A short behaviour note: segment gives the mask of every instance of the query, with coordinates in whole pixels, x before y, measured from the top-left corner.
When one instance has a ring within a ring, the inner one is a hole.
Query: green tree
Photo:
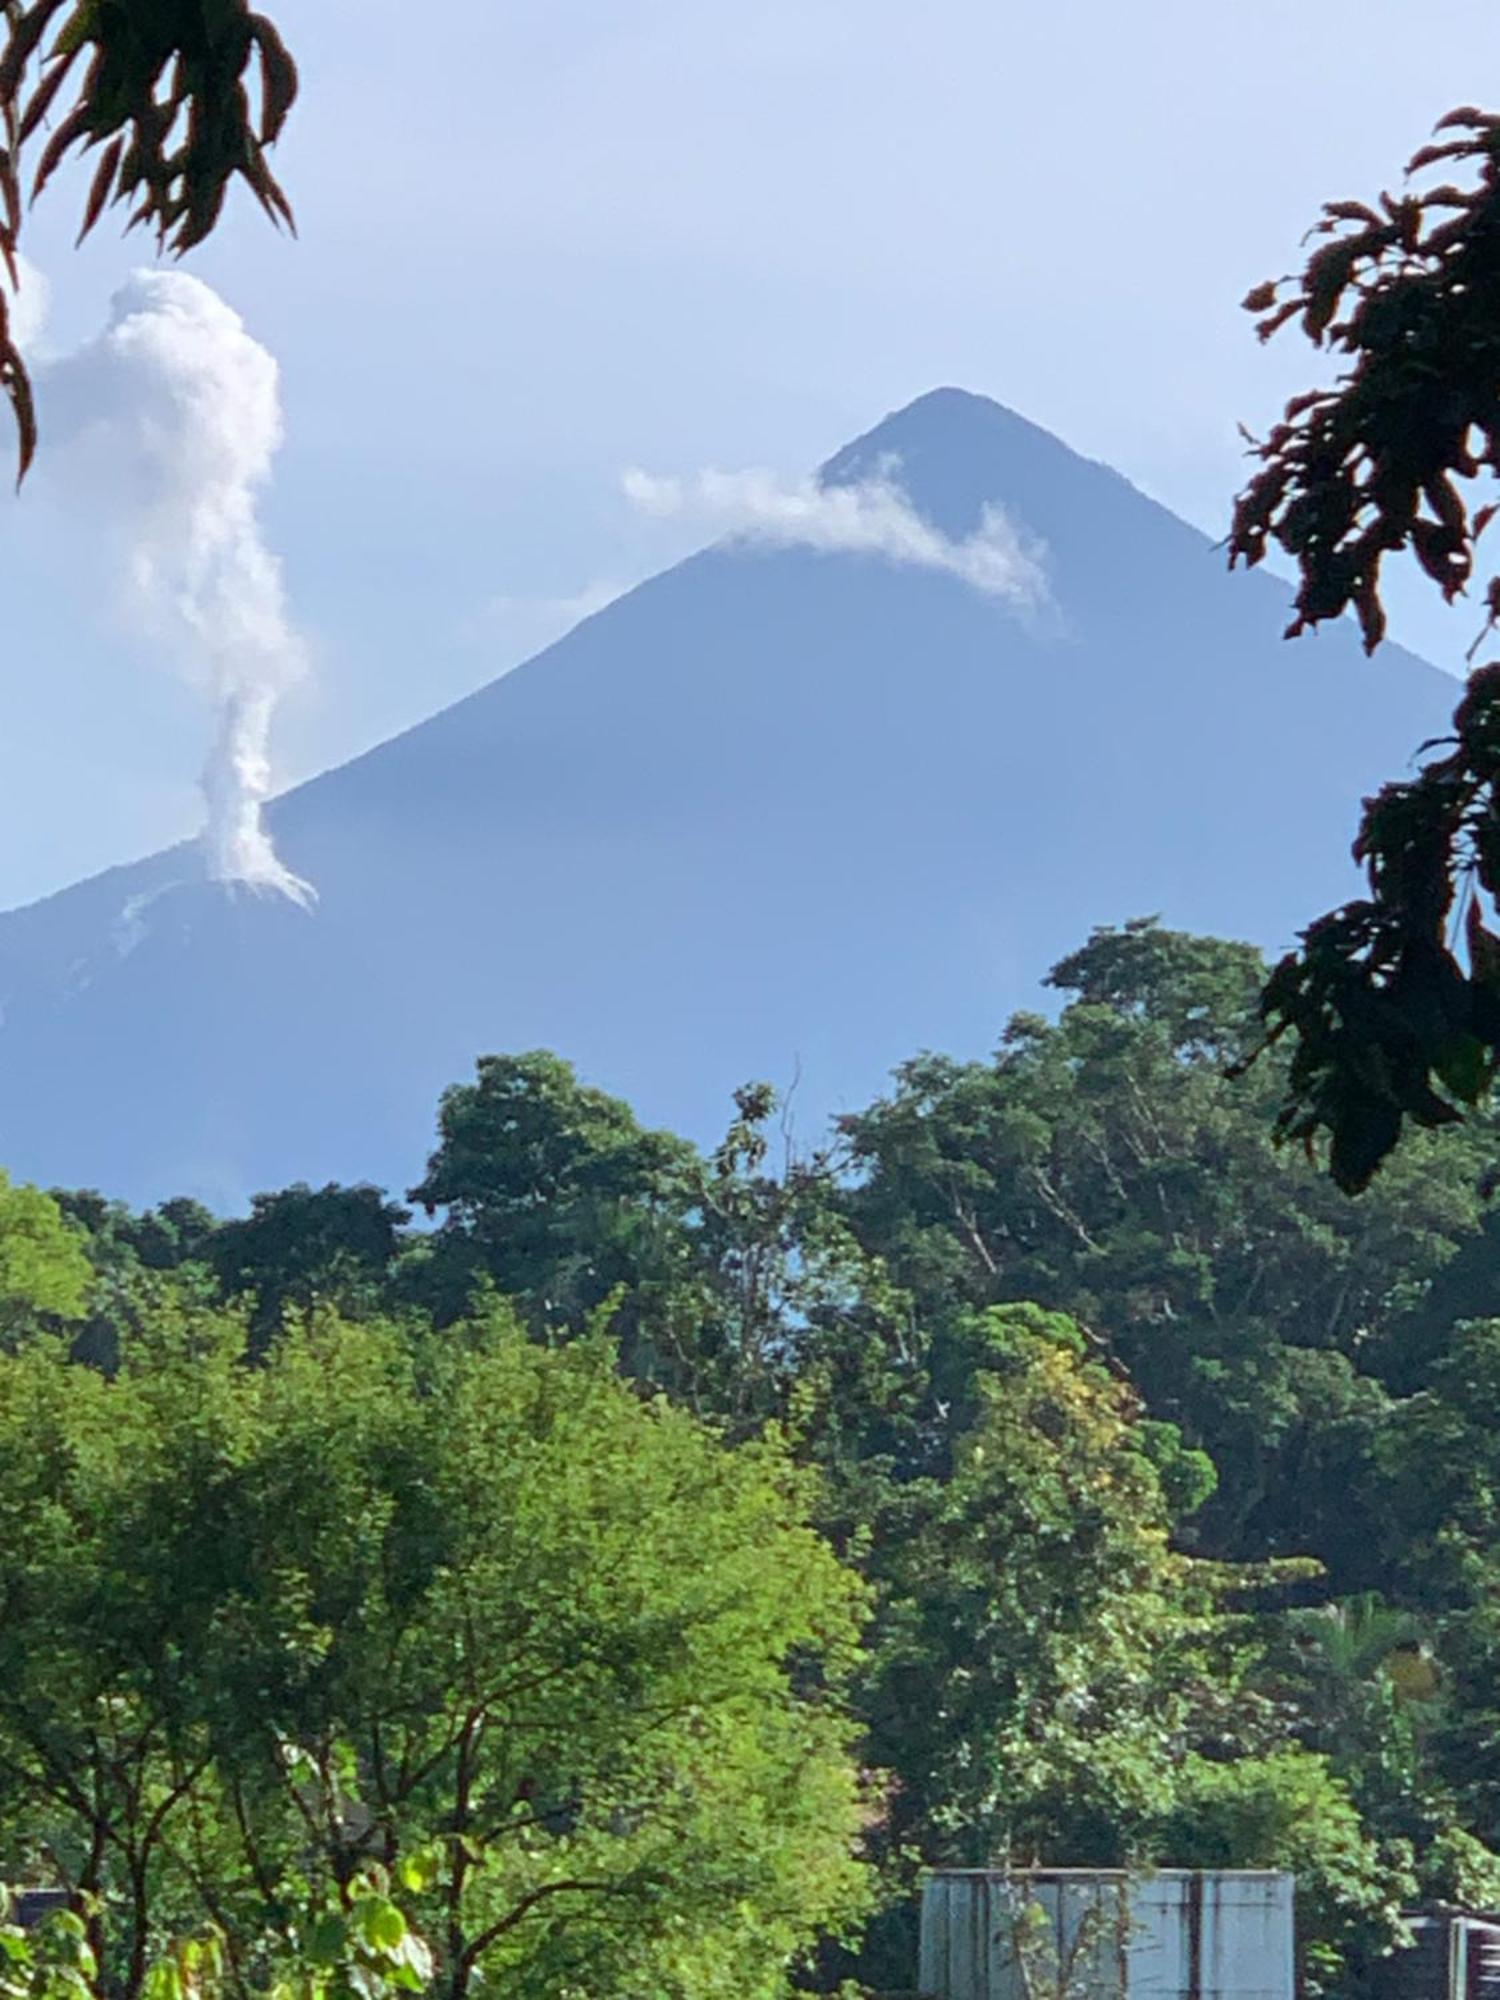
[[[1247,299],[1263,340],[1290,323],[1344,365],[1334,385],[1296,396],[1257,450],[1261,465],[1236,505],[1230,559],[1255,564],[1276,548],[1296,565],[1299,584],[1290,637],[1352,610],[1372,651],[1386,632],[1381,580],[1386,557],[1408,551],[1450,603],[1473,579],[1478,538],[1496,510],[1487,498],[1473,511],[1474,483],[1500,470],[1500,407],[1493,388],[1500,349],[1500,119],[1466,107],[1441,121],[1438,140],[1415,155],[1402,194],[1328,204],[1314,233],[1323,238],[1297,279],[1257,287]],[[1351,1192],[1365,1187],[1410,1124],[1427,1129],[1453,1123],[1487,1097],[1500,1057],[1500,941],[1484,922],[1500,887],[1500,664],[1475,670],[1455,714],[1453,737],[1430,746],[1417,776],[1388,785],[1366,804],[1354,852],[1367,869],[1369,894],[1314,922],[1265,987],[1268,1035],[1295,1043],[1278,1129],[1311,1145],[1326,1136],[1333,1178]],[[1500,616],[1500,577],[1484,588],[1489,630]]]
[[[570,1063],[541,1051],[514,1057],[481,1057],[475,1081],[445,1091],[439,1110],[439,1145],[411,1199],[432,1215],[442,1208],[444,1219],[428,1239],[415,1245],[405,1267],[406,1289],[441,1322],[461,1316],[482,1279],[519,1303],[535,1331],[580,1329],[610,1294],[628,1287],[638,1317],[647,1287],[668,1283],[683,1270],[682,1227],[692,1199],[693,1148],[671,1134],[644,1130],[625,1103],[579,1083]]]
[[[1445,1353],[1435,1362],[1423,1387],[1401,1403],[1382,1435],[1378,1457],[1388,1557],[1400,1575],[1407,1600],[1437,1611],[1488,1593],[1500,1540],[1500,1454],[1489,1417],[1500,1388],[1500,1320],[1465,1323],[1453,1330]]]
[[[1390,1386],[1408,1395],[1427,1387],[1453,1349],[1458,1329],[1468,1322],[1500,1319],[1500,1210],[1490,1199],[1482,1213],[1478,1230],[1462,1240],[1456,1251],[1415,1298],[1410,1309],[1384,1330],[1372,1360]],[[1456,1134],[1459,1149],[1468,1151]]]
[[[116,1365],[121,1344],[157,1295],[154,1280],[174,1273],[182,1287],[197,1283],[207,1298],[216,1290],[208,1261],[211,1243],[220,1224],[198,1201],[179,1197],[140,1213],[93,1190],[53,1190],[53,1196],[65,1218],[75,1227],[93,1272],[87,1312],[74,1326],[73,1354],[107,1370]]]
[[[140,1561],[174,1581],[166,1625],[146,1584],[127,1697],[85,1592],[80,1654],[61,1680],[107,1706],[103,1920],[119,1929],[139,1869],[150,1914],[143,1960],[212,1915],[255,1976],[373,1867],[422,1875],[400,1912],[436,1948],[440,1977],[463,1965],[550,1991],[584,1954],[599,1991],[709,1991],[759,1951],[774,1992],[788,1951],[851,1908],[851,1784],[834,1701],[848,1642],[804,1626],[770,1666],[790,1716],[831,1732],[791,1808],[725,1806],[793,1767],[705,1728],[694,1689],[720,1669],[680,1644],[676,1590],[739,1574],[697,1517],[722,1510],[641,1423],[693,1441],[711,1465],[776,1467],[817,1564],[834,1548],[864,1575],[874,1607],[870,1652],[851,1685],[867,1770],[860,1838],[889,1905],[853,1968],[882,1986],[909,1979],[909,1874],[918,1860],[1138,1860],[1197,1829],[1172,1857],[1258,1861],[1266,1823],[1304,1841],[1329,1985],[1373,1946],[1395,1883],[1477,1895],[1494,1876],[1492,1487],[1483,1422],[1494,1388],[1485,1330],[1446,1325],[1444,1296],[1469,1297],[1454,1247],[1475,1244],[1483,1134],[1407,1150],[1359,1205],[1269,1138],[1276,1057],[1239,1081],[1265,968],[1248,948],[1137,924],[1099,933],[1053,972],[1065,1003],[1056,1022],[1019,1018],[990,1064],[922,1057],[824,1153],[777,1151],[773,1093],[750,1085],[711,1155],[653,1132],[550,1055],[492,1059],[445,1101],[439,1148],[420,1190],[442,1221],[408,1238],[378,1190],[288,1190],[231,1224],[175,1203],[139,1219],[74,1196],[102,1275],[119,1269],[118,1345],[80,1464],[130,1463],[96,1509],[122,1536],[109,1575]],[[695,1720],[661,1725],[690,1796],[650,1791],[625,1734],[658,1670]],[[89,1822],[69,1823],[31,1740],[28,1791],[7,1817],[86,1879]],[[718,1896],[780,1907],[782,1869],[824,1882],[822,1916],[724,1941]],[[534,1686],[501,1685],[474,1752],[453,1705],[461,1664],[515,1653]],[[773,1542],[742,1518],[743,1604],[757,1604]],[[1267,1611],[1273,1585],[1321,1594],[1304,1551],[1328,1563],[1337,1603]],[[744,1832],[722,1871],[696,1825],[698,1807]],[[685,1838],[705,1869],[669,1883],[663,1853]],[[455,1848],[452,1800],[464,1793],[485,1823]],[[67,1501],[54,1550],[90,1548]],[[169,1420],[122,1421],[149,1385]],[[629,1945],[611,1927],[615,1895],[635,1906]],[[700,1890],[680,1950],[662,1940]],[[661,1489],[693,1518],[658,1526]],[[852,1969],[824,1940],[818,1978]],[[69,1599],[37,1612],[70,1633]],[[652,1582],[659,1531],[672,1588]],[[585,1383],[611,1421],[577,1412]],[[493,1296],[512,1289],[525,1339]]]
[[[1263,1666],[1263,1686],[1292,1725],[1297,1745],[1324,1758],[1356,1807],[1367,1833],[1397,1865],[1414,1870],[1424,1893],[1450,1899],[1495,1861],[1463,1824],[1464,1815],[1442,1753],[1446,1673],[1436,1651],[1438,1622],[1372,1593],[1294,1611],[1275,1620]]]
[[[140,1213],[93,1190],[58,1190],[51,1191],[63,1214],[85,1230],[90,1249],[102,1268],[116,1268],[127,1262],[133,1267],[158,1272],[174,1271],[191,1262],[206,1260],[213,1236],[220,1225],[212,1213],[197,1201],[178,1197]]]
[[[431,1953],[407,1922],[384,1871],[374,1867],[350,1885],[347,1899],[311,1911],[307,1923],[259,1941],[256,1988],[270,2000],[389,2000],[426,1989],[432,1970]],[[72,1909],[52,1910],[30,1926],[8,1921],[0,1903],[0,2000],[92,2000],[107,1993],[84,1920]],[[151,1964],[144,1983],[153,2000],[243,2000],[249,1989],[243,1967],[226,1953],[224,1936],[212,1927],[194,1936],[172,1940]]]
[[[464,1311],[478,1286],[489,1285],[517,1303],[536,1338],[573,1337],[608,1300],[623,1370],[739,1438],[753,1435],[771,1421],[795,1421],[811,1454],[830,1467],[849,1466],[870,1444],[851,1435],[868,1425],[906,1348],[902,1305],[855,1235],[838,1203],[839,1163],[827,1152],[770,1158],[776,1095],[761,1083],[739,1089],[726,1136],[707,1158],[675,1135],[641,1128],[628,1104],[579,1083],[570,1065],[547,1052],[481,1059],[476,1082],[447,1091],[440,1107],[440,1144],[411,1199],[444,1219],[432,1234],[408,1240],[397,1273],[397,1293],[445,1323]]]
[[[692,1162],[686,1231],[687,1271],[658,1303],[663,1332],[656,1344],[672,1357],[663,1379],[672,1394],[734,1436],[752,1435],[772,1421],[793,1426],[801,1453],[829,1474],[828,1505],[859,1505],[852,1492],[870,1461],[903,1455],[902,1434],[921,1383],[921,1342],[911,1327],[909,1303],[894,1290],[880,1264],[864,1250],[842,1207],[842,1162],[834,1149],[799,1153],[786,1138],[780,1159],[773,1161],[770,1126],[779,1106],[771,1086],[756,1083],[735,1092],[735,1117],[712,1156]]]
[[[72,1227],[54,1198],[27,1184],[15,1185],[0,1171],[0,1341],[9,1340],[41,1319],[70,1322],[83,1318],[92,1287],[93,1275],[80,1230]]]
[[[1377,1458],[1380,1533],[1395,1591],[1417,1612],[1431,1639],[1436,1679],[1430,1698],[1406,1725],[1418,1722],[1437,1782],[1457,1807],[1448,1814],[1457,1831],[1500,1853],[1500,1761],[1496,1755],[1500,1666],[1500,1621],[1496,1617],[1500,1536],[1500,1460],[1489,1415],[1500,1383],[1500,1321],[1482,1320],[1458,1325],[1422,1387],[1402,1402],[1382,1436]],[[1460,1874],[1474,1872],[1458,1854]],[[1441,1850],[1432,1866],[1442,1872]]]
[[[865,1702],[873,1759],[893,1774],[886,1838],[934,1863],[987,1866],[1001,1859],[1111,1863],[1128,1858],[1172,1797],[1173,1773],[1201,1718],[1193,1696],[1215,1611],[1207,1576],[1170,1547],[1171,1517],[1136,1398],[1091,1355],[1080,1329],[1065,1317],[1018,1305],[990,1310],[968,1328],[966,1380],[956,1376],[948,1461],[941,1474],[896,1486],[873,1527],[868,1563],[881,1613]]]
[[[226,1297],[252,1299],[252,1338],[261,1345],[276,1333],[289,1309],[306,1313],[321,1303],[334,1306],[346,1317],[370,1315],[383,1303],[410,1213],[371,1184],[328,1185],[318,1190],[300,1182],[286,1189],[253,1197],[249,1216],[220,1223],[204,1241],[198,1254],[215,1274]]]
[[[165,1943],[212,1922],[244,1978],[255,1984],[271,1940],[305,1936],[317,1910],[351,1908],[372,1865],[403,1881],[408,1914],[435,1950],[437,1987],[457,1999],[480,1977],[515,1994],[779,1995],[796,1954],[855,1915],[864,1892],[853,1850],[858,1794],[837,1687],[854,1663],[862,1592],[807,1524],[812,1491],[773,1439],[731,1451],[691,1418],[618,1382],[607,1342],[587,1334],[559,1353],[529,1344],[504,1312],[424,1337],[316,1313],[248,1368],[245,1319],[162,1288],[110,1377],[69,1360],[60,1341],[36,1337],[0,1363],[0,1871],[46,1870],[75,1894],[109,1993],[134,2000]]]
[[[1391,1400],[1368,1360],[1477,1221],[1479,1133],[1443,1153],[1419,1146],[1365,1204],[1350,1204],[1305,1162],[1272,1146],[1268,1125],[1279,1080],[1269,1065],[1236,1082],[1225,1075],[1256,1035],[1256,996],[1265,968],[1250,948],[1135,924],[1100,932],[1050,974],[1067,1001],[1057,1022],[1017,1016],[991,1063],[926,1056],[898,1071],[894,1094],[844,1122],[860,1181],[847,1198],[857,1233],[914,1299],[917,1318],[935,1337],[962,1310],[1023,1298],[1078,1317],[1103,1355],[1130,1375],[1153,1417],[1176,1423],[1218,1466],[1220,1487],[1197,1521],[1205,1548],[1233,1560],[1311,1552],[1331,1564],[1338,1590],[1365,1587],[1374,1550],[1352,1498]]]

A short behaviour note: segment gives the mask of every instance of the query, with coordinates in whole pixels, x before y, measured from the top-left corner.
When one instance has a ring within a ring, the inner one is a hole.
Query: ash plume
[[[97,338],[41,370],[40,395],[48,442],[40,466],[44,484],[103,536],[122,622],[137,645],[165,657],[214,704],[217,725],[201,781],[207,815],[201,840],[210,877],[309,904],[315,892],[280,861],[262,820],[271,789],[270,732],[277,703],[307,671],[307,650],[289,612],[279,561],[267,544],[257,509],[283,436],[277,362],[214,290],[181,272],[137,271],[113,298],[108,324]]]

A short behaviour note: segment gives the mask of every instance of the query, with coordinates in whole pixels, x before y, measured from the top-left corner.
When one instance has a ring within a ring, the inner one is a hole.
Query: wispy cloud
[[[586,584],[574,593],[550,594],[499,593],[491,597],[464,621],[459,635],[464,644],[484,650],[490,671],[502,672],[520,664],[552,645],[585,619],[604,609],[642,579],[638,577],[625,581],[603,578]]]
[[[977,526],[967,537],[951,538],[921,516],[896,482],[893,468],[853,485],[821,485],[814,479],[788,480],[762,468],[733,471],[706,469],[687,478],[659,477],[633,467],[623,475],[623,490],[634,507],[655,518],[687,521],[740,540],[834,552],[875,555],[890,562],[949,574],[976,590],[1020,608],[1035,608],[1047,600],[1047,584],[1040,551],[1023,537],[1002,508],[986,507]]]

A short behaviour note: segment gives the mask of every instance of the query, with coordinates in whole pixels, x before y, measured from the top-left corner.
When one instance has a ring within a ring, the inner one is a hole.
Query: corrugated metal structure
[[[1395,1952],[1376,1966],[1372,1983],[1372,2000],[1500,2000],[1500,1919],[1475,1917],[1458,1911],[1442,1911],[1407,1918],[1413,1938],[1412,1946]]]
[[[1293,2000],[1293,1877],[1277,1871],[1161,1871],[1148,1874],[1079,1870],[967,1871],[936,1871],[925,1882],[922,1899],[919,1988],[930,2000]]]

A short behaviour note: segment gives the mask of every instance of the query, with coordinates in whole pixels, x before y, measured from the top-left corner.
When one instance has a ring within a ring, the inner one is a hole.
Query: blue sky
[[[706,0],[453,0],[417,16],[402,0],[272,5],[303,63],[304,95],[278,162],[302,223],[298,243],[275,237],[247,201],[190,268],[222,293],[281,362],[287,437],[263,511],[315,669],[281,712],[273,752],[283,783],[342,759],[494,676],[552,636],[569,614],[686,550],[689,528],[632,514],[619,489],[627,465],[666,475],[758,464],[796,475],[897,405],[943,381],[997,396],[1217,533],[1241,470],[1235,420],[1264,421],[1308,369],[1295,344],[1260,351],[1236,302],[1257,279],[1288,267],[1321,198],[1374,191],[1451,104],[1500,95],[1500,15],[1485,1],[1412,0],[1281,0],[1234,10],[1194,0],[1016,6],[1005,0],[761,0],[753,9]],[[106,613],[104,583],[58,513],[27,492],[0,525],[8,702],[0,746],[0,905],[23,900],[193,829],[210,722],[200,698],[145,658]],[[76,181],[36,211],[27,250],[52,287],[48,343],[63,351],[98,333],[113,289],[150,248],[109,228],[75,254]],[[1452,666],[1467,634],[1411,596],[1401,636]]]

